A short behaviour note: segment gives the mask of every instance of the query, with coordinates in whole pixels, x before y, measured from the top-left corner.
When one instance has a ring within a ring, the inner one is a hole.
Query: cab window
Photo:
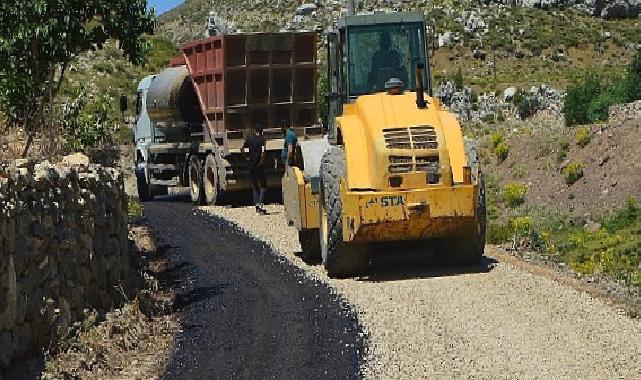
[[[392,78],[397,78],[403,81],[405,89],[415,88],[416,84],[416,79],[413,73],[417,63],[421,62],[425,63],[425,45],[423,25],[419,23],[411,24],[392,24],[357,27],[350,28],[348,32],[349,78],[350,96],[357,96],[369,93],[384,91],[385,83]]]

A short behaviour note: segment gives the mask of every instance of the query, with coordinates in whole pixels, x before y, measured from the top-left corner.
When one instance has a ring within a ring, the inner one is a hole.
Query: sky
[[[173,8],[183,2],[182,0],[148,0],[148,3],[149,7],[155,6],[156,10],[156,14],[161,14]]]

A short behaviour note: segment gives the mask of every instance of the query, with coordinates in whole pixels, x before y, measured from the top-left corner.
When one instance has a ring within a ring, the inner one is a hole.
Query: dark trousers
[[[267,180],[265,172],[262,167],[255,167],[251,166],[250,169],[250,174],[252,182],[253,190],[253,197],[255,205],[263,205],[267,186]]]

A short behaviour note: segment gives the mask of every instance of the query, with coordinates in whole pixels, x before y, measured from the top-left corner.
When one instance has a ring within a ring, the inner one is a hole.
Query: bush
[[[128,205],[128,216],[130,220],[142,217],[143,213],[143,206],[141,202],[137,199],[132,197],[129,197],[127,207]]]
[[[591,129],[588,127],[582,127],[577,131],[575,135],[577,144],[578,145],[583,148],[588,145],[591,139]]]
[[[493,114],[488,114],[481,118],[482,123],[483,122],[489,124],[494,124],[495,122],[495,115]]]
[[[503,190],[503,200],[508,206],[513,208],[517,207],[525,202],[525,197],[528,189],[526,185],[518,183],[510,183],[505,186]]]
[[[628,68],[626,82],[626,90],[629,100],[641,100],[641,50],[638,50],[632,62]]]
[[[557,154],[557,161],[558,163],[562,163],[566,158],[569,151],[570,145],[570,143],[566,141],[562,141],[559,146],[559,150]]]
[[[585,274],[600,273],[619,280],[623,283],[630,286],[641,286],[641,255],[638,254],[641,250],[641,209],[633,198],[630,198],[626,207],[601,220],[603,227],[593,232],[587,231],[584,227],[576,226],[569,226],[561,227],[556,234],[552,252],[563,262],[567,263],[574,271]]]
[[[509,224],[493,223],[489,223],[486,234],[486,241],[491,244],[502,244],[507,242],[511,240],[513,236],[513,232]]]
[[[639,205],[634,197],[629,197],[627,201],[626,207],[618,211],[608,218],[603,221],[602,226],[611,233],[614,233],[620,230],[627,228],[636,224],[641,224],[641,205]]]
[[[457,90],[462,90],[464,87],[464,80],[461,68],[459,67],[456,73],[453,77],[453,79],[454,85]]]
[[[494,132],[490,135],[491,147],[492,145],[492,150],[495,150],[497,146],[501,143],[505,142],[505,139],[503,133],[496,131],[498,132]]]
[[[627,92],[626,84],[624,80],[620,80],[611,84],[604,89],[601,94],[592,99],[588,108],[588,118],[590,122],[604,121],[608,120],[610,107],[617,104],[622,104],[628,102],[629,98]]]
[[[596,74],[588,73],[585,77],[583,83],[578,83],[569,87],[567,93],[564,104],[564,113],[566,125],[570,126],[580,124],[586,124],[590,122],[589,115],[589,108],[592,101],[594,99],[601,93],[601,80]]]
[[[82,89],[75,98],[63,106],[63,114],[61,120],[61,124],[65,132],[67,149],[74,151],[83,151],[88,148],[96,147],[111,140],[111,131],[108,125],[108,111],[112,100],[107,96],[102,97],[94,103],[87,106],[85,105],[86,95]]]
[[[498,144],[494,150],[494,152],[496,156],[499,163],[500,163],[506,160],[509,154],[509,147],[506,142],[502,142]]]
[[[573,184],[583,177],[584,173],[583,172],[583,167],[582,163],[576,162],[572,162],[563,168],[562,173],[565,178],[565,182],[569,185]]]
[[[591,73],[587,73],[582,83],[577,83],[569,87],[567,93],[565,100],[564,112],[566,125],[570,126],[580,124],[586,124],[600,121],[607,120],[610,107],[617,104],[627,103],[634,100],[641,99],[641,51],[635,55],[635,57],[628,67],[625,77],[606,86],[602,85],[601,79],[598,75]]]

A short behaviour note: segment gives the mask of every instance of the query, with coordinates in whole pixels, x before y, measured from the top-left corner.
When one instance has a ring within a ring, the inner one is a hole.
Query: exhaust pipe
[[[416,77],[417,81],[416,96],[416,104],[419,109],[423,109],[427,108],[427,104],[425,100],[424,93],[424,74],[423,76],[424,68],[424,64],[419,62],[416,67]]]

